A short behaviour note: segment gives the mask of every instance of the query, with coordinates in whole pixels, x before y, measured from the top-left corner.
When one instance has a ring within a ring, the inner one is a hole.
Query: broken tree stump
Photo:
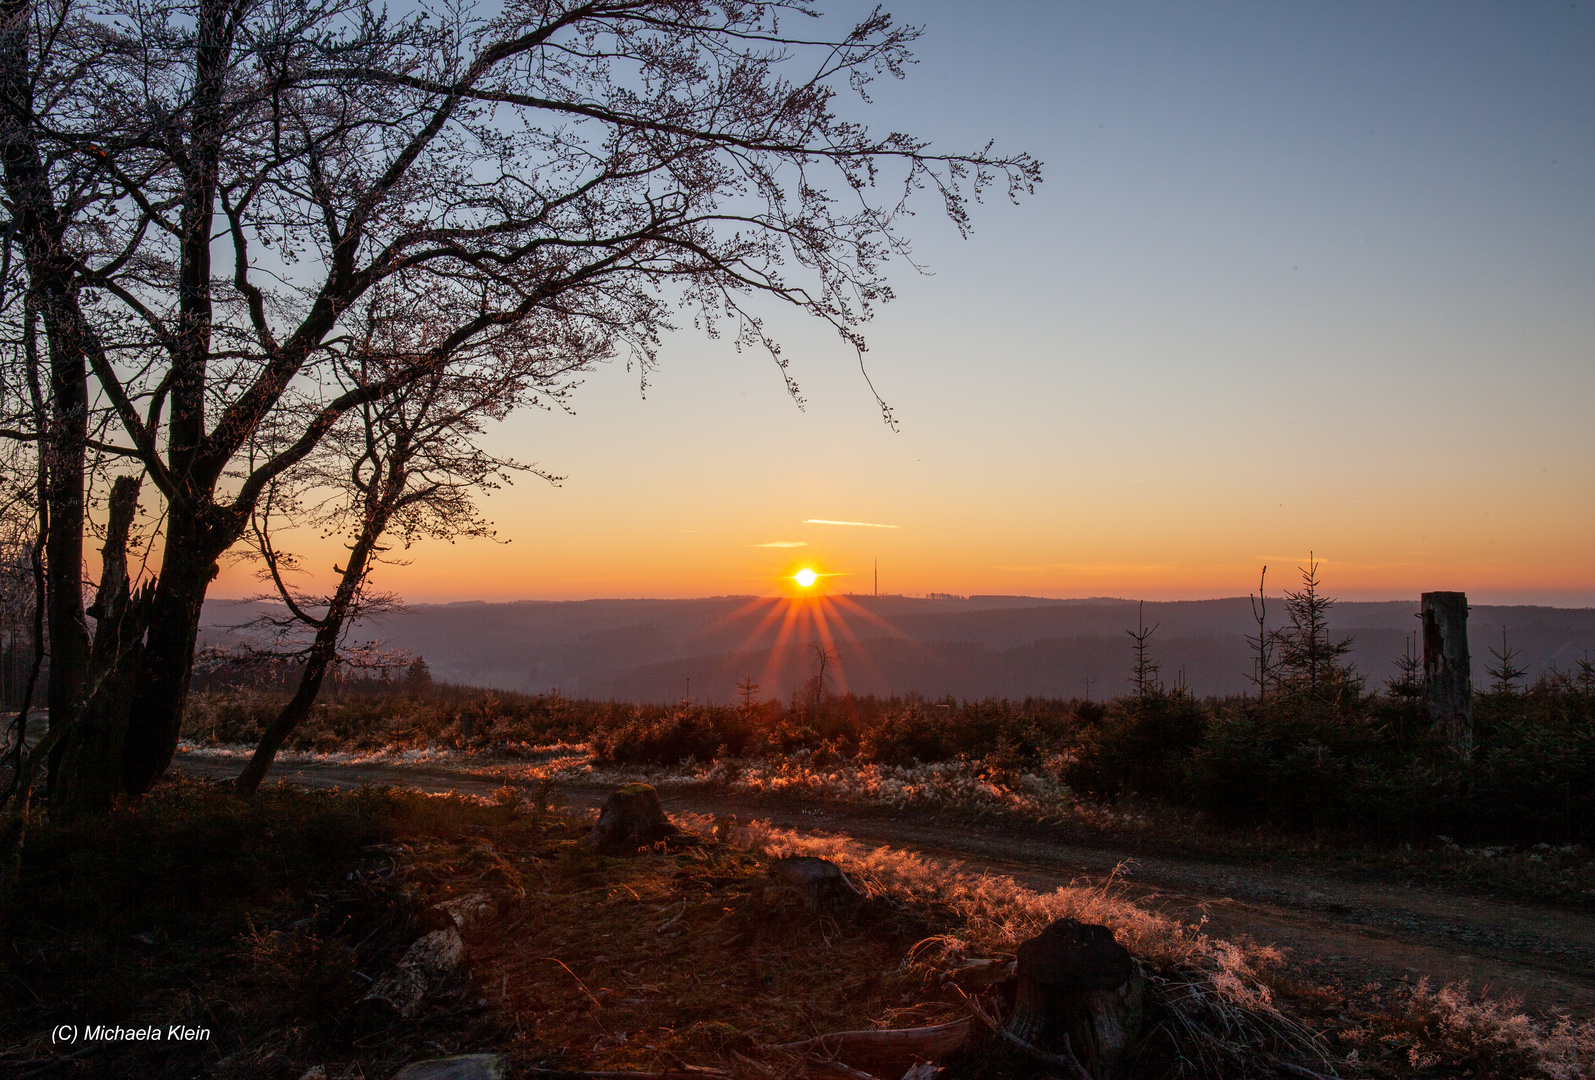
[[[609,796],[593,829],[583,840],[584,844],[602,853],[617,854],[633,854],[640,848],[679,837],[682,831],[670,821],[663,811],[654,788],[646,783],[633,783],[619,789]]]
[[[859,891],[836,864],[826,859],[808,856],[788,856],[774,860],[769,871],[770,879],[794,888],[803,899],[806,905],[812,908],[834,906],[856,900],[860,895]]]
[[[454,971],[464,958],[464,943],[457,929],[451,926],[424,935],[411,944],[392,971],[374,983],[371,990],[361,1000],[361,1005],[405,1019],[414,1015],[430,987]]]
[[[457,897],[432,905],[424,914],[426,925],[435,929],[455,928],[463,934],[474,930],[496,918],[498,914],[498,904],[489,893],[480,891]]]
[[[1140,1035],[1144,1012],[1144,979],[1129,951],[1117,942],[1110,928],[1062,918],[1019,946],[1016,968],[1017,986],[1014,1010],[1004,1030],[1020,1042],[1041,1051],[1057,1050],[1061,1057],[1073,1056],[1092,1080],[1112,1080],[1120,1075],[1126,1053]]]
[[[1467,638],[1468,607],[1465,592],[1430,592],[1421,595],[1421,614],[1423,629],[1425,686],[1424,705],[1431,723],[1445,732],[1452,746],[1465,752],[1472,748],[1473,734],[1471,662]]]

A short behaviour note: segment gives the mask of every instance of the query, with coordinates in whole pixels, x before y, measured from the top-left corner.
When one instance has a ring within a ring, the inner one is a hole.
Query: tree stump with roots
[[[612,854],[633,854],[639,849],[659,842],[677,839],[683,832],[670,821],[663,811],[654,788],[646,783],[633,783],[619,789],[609,796],[593,829],[583,840],[584,844],[601,853]]]
[[[1030,1047],[1076,1058],[1091,1080],[1110,1080],[1122,1076],[1126,1053],[1139,1037],[1144,1014],[1144,978],[1129,951],[1117,942],[1111,929],[1062,918],[1019,946],[1016,968],[1017,986],[1014,1010],[1005,1027],[1008,1034]]]

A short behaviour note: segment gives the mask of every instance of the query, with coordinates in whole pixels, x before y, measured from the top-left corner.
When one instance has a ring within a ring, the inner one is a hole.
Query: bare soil
[[[785,828],[838,834],[963,863],[966,870],[1007,874],[1035,889],[1100,882],[1112,875],[1136,902],[1191,922],[1206,920],[1206,929],[1217,937],[1248,937],[1288,949],[1293,964],[1307,977],[1350,987],[1427,979],[1436,984],[1462,982],[1495,998],[1518,998],[1532,1014],[1595,1018],[1595,915],[1556,907],[1465,895],[1398,883],[1349,880],[1311,869],[1256,865],[1063,844],[1048,838],[1044,825],[1022,830],[1005,824],[825,805],[804,805],[694,792],[660,792],[667,810],[757,817]],[[272,778],[310,787],[356,788],[364,784],[391,784],[430,792],[491,793],[501,782],[425,769],[326,765],[287,765],[275,769]],[[552,794],[570,806],[597,810],[608,790],[559,785]],[[237,763],[178,758],[178,769],[193,776],[220,777],[235,774]]]

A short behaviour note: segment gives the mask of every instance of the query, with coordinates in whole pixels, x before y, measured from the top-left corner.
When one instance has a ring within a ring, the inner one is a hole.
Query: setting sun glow
[[[805,567],[794,574],[793,578],[802,588],[809,588],[813,586],[819,576],[813,569]]]

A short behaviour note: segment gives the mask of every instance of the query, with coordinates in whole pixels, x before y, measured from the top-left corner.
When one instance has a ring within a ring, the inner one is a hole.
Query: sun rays
[[[791,667],[791,652],[814,647],[828,651],[833,658],[829,663],[839,693],[848,693],[848,666],[862,663],[867,669],[873,666],[857,631],[867,628],[880,632],[874,635],[911,641],[911,637],[848,596],[823,592],[823,581],[840,575],[806,564],[778,578],[788,595],[758,597],[718,620],[701,632],[705,635],[751,623],[750,628],[732,652],[737,655],[768,650],[758,682],[768,690],[775,690],[783,667]]]

